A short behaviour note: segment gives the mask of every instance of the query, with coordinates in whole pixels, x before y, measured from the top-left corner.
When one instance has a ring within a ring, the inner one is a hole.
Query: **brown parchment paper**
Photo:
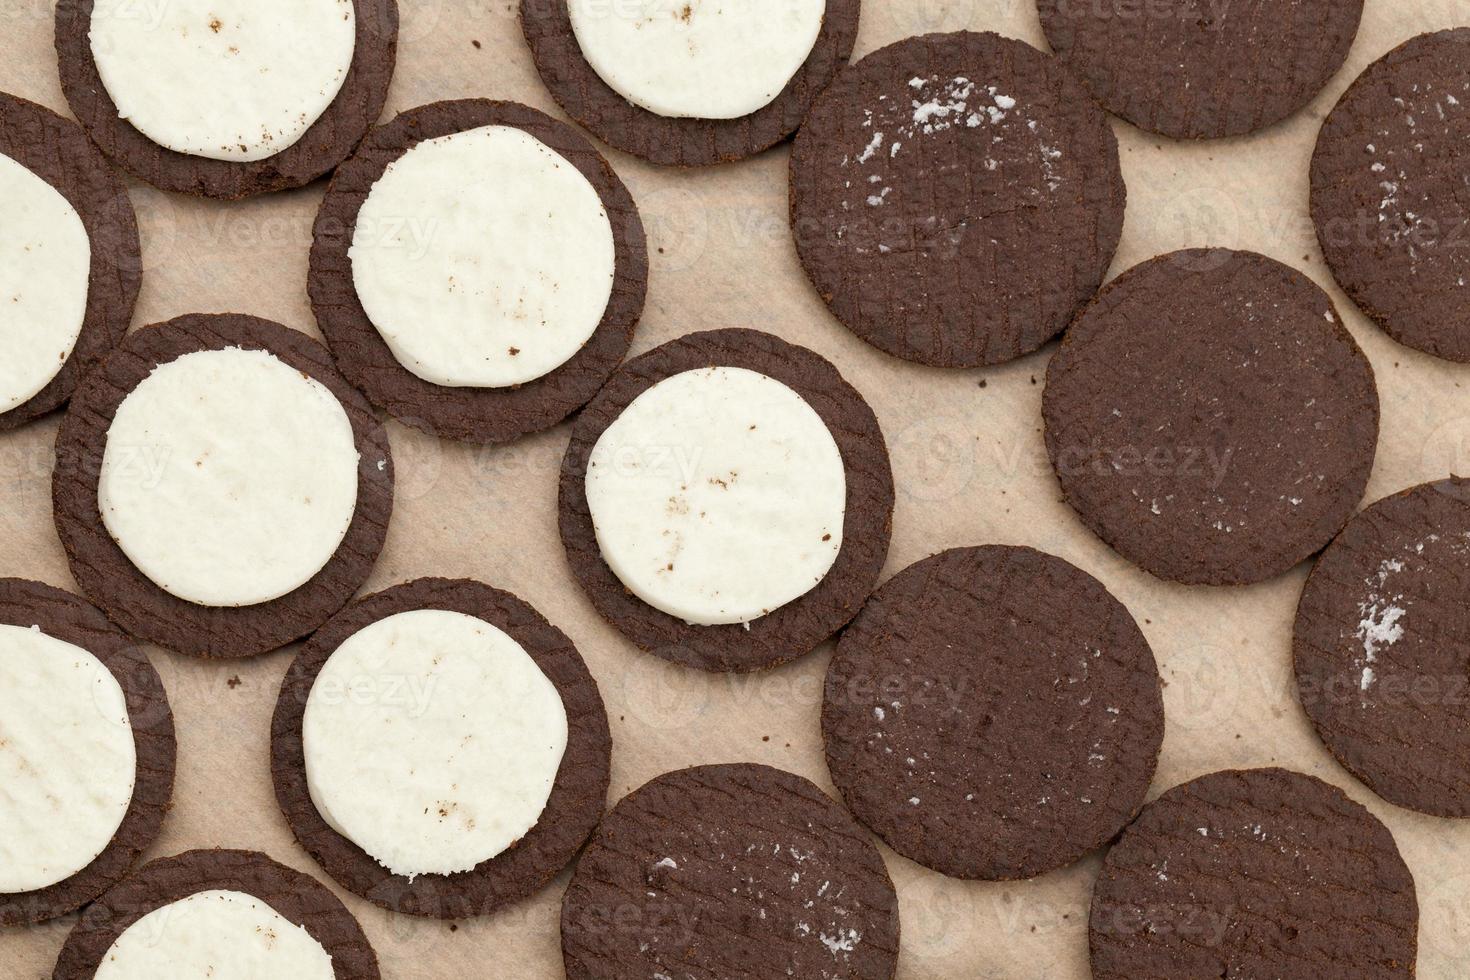
[[[1219,767],[1283,764],[1337,783],[1388,824],[1416,878],[1422,911],[1419,975],[1429,980],[1470,976],[1470,823],[1427,818],[1383,803],[1337,766],[1315,737],[1290,688],[1290,622],[1307,567],[1255,588],[1217,589],[1168,586],[1129,566],[1087,532],[1061,500],[1040,436],[1041,379],[1052,347],[1000,369],[948,372],[908,365],[870,349],[832,320],[800,271],[786,221],[786,148],[747,161],[697,172],[671,172],[604,149],[638,201],[649,235],[652,280],[634,354],[691,330],[730,326],[763,328],[829,357],[874,406],[891,447],[898,493],[887,575],[939,549],[968,543],[1025,543],[1060,555],[1099,577],[1133,612],[1153,647],[1166,682],[1167,732],[1152,793]],[[569,575],[556,534],[556,474],[568,426],[493,451],[444,442],[389,422],[399,481],[395,516],[369,592],[419,575],[473,576],[522,596],[574,638],[601,687],[614,737],[611,802],[660,772],[693,764],[749,759],[791,769],[832,790],[821,752],[817,710],[829,648],[776,672],[720,677],[673,668],[638,652],[598,618]],[[1369,500],[1452,471],[1470,472],[1470,370],[1395,345],[1350,305],[1324,267],[1307,214],[1307,165],[1322,118],[1358,72],[1398,43],[1420,32],[1470,23],[1470,0],[1371,0],[1348,64],[1305,112],[1256,137],[1191,145],[1155,138],[1116,121],[1129,197],[1126,227],[1113,273],[1172,248],[1212,244],[1255,249],[1301,268],[1329,290],[1376,370],[1384,418]],[[271,709],[294,648],[246,662],[206,663],[151,648],[177,716],[179,760],[174,806],[150,858],[202,846],[253,847],[326,881],[312,859],[293,843],[270,788],[267,741]],[[173,196],[130,182],[143,233],[145,274],[135,327],[188,312],[234,311],[260,315],[317,335],[304,292],[310,229],[323,186],[228,205]],[[1100,856],[1026,883],[953,882],[883,850],[902,902],[902,978],[1086,978],[1086,911]],[[400,0],[404,25],[387,115],[436,99],[478,96],[520,100],[564,118],[540,83],[520,34],[513,0]],[[392,915],[334,887],[361,921],[389,978],[561,978],[557,920],[565,873],[532,900],[492,918],[451,924]],[[75,590],[51,522],[49,471],[56,417],[0,436],[0,575],[30,577]],[[994,30],[1045,47],[1033,0],[865,0],[857,56],[910,34],[966,28]],[[53,0],[0,0],[0,88],[65,113],[52,45]],[[48,977],[72,919],[0,934],[0,978]]]

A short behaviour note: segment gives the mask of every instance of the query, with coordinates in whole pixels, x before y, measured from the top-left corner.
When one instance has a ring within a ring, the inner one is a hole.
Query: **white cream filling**
[[[204,890],[155,909],[128,926],[107,950],[95,974],[95,980],[151,980],[208,978],[216,980],[335,980],[331,957],[317,940],[256,896],[232,890]]]
[[[122,401],[108,431],[98,490],[99,509],[107,530],[136,567],[161,588],[187,601],[208,606],[244,606],[272,600],[305,584],[325,566],[343,540],[356,508],[358,458],[351,425],[343,407],[326,387],[265,351],[230,348],[190,353],[157,368]]]
[[[154,142],[177,152],[220,160],[245,162],[266,159],[296,144],[338,96],[350,68],[355,46],[355,10],[353,0],[169,0],[159,3],[141,3],[136,0],[97,0],[91,18],[89,43],[104,86],[121,116]]]
[[[90,275],[90,238],[78,213],[56,188],[11,157],[0,153],[0,413],[11,410],[40,392],[56,377],[75,346],[84,322]]]
[[[490,623],[458,612],[425,609],[388,616],[353,634],[332,653],[313,684],[302,719],[305,768],[312,801],[326,822],[394,873],[409,876],[467,871],[508,849],[537,823],[549,797],[567,743],[569,723],[558,691],[520,644]]]
[[[0,893],[18,893],[49,887],[83,870],[106,848],[130,806],[136,775],[135,745],[123,692],[114,675],[89,651],[31,628],[0,624]]]
[[[564,364],[584,346],[602,320],[612,291],[615,261],[611,224],[595,188],[567,159],[523,130],[505,126],[487,126],[421,142],[392,163],[373,186],[358,215],[350,255],[356,291],[366,313],[401,365],[418,377],[438,385],[499,388],[530,382]]]
[[[813,51],[825,15],[825,0],[569,0],[570,23],[583,56],[607,85],[631,102],[662,116],[727,119],[751,114],[776,99]]]
[[[741,368],[715,367],[684,372],[663,380],[639,395],[605,431],[594,446],[586,479],[587,498],[601,554],[623,584],[646,603],[696,625],[749,622],[807,593],[829,572],[841,547],[847,479],[838,447],[822,419],[797,392],[770,377]]]

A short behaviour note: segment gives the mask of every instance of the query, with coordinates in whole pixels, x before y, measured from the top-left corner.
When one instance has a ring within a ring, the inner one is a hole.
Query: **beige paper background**
[[[947,372],[909,365],[871,350],[831,319],[799,270],[786,222],[786,149],[738,164],[695,172],[670,172],[604,149],[639,203],[649,235],[652,272],[634,354],[695,329],[742,325],[771,331],[830,357],[877,410],[892,452],[898,495],[887,575],[933,552],[959,544],[1025,543],[1059,554],[1099,577],[1130,608],[1150,640],[1164,677],[1168,728],[1152,793],[1217,768],[1279,763],[1339,784],[1389,825],[1416,878],[1422,911],[1419,976],[1431,980],[1470,974],[1470,826],[1398,810],[1371,795],[1332,760],[1312,733],[1290,690],[1290,621],[1307,566],[1257,588],[1216,590],[1166,585],[1129,566],[1084,530],[1061,501],[1040,440],[1040,383],[1051,348],[996,370]],[[819,746],[818,707],[828,648],[783,669],[744,677],[707,675],[672,668],[638,652],[598,618],[569,575],[556,535],[555,480],[568,426],[492,451],[439,441],[389,422],[398,475],[396,514],[368,592],[420,575],[472,576],[521,595],[574,638],[600,685],[614,732],[612,801],[662,771],[694,764],[747,759],[791,769],[832,791]],[[1321,119],[1353,77],[1393,46],[1422,31],[1470,23],[1470,0],[1371,0],[1348,64],[1305,112],[1255,138],[1186,145],[1155,138],[1115,120],[1129,192],[1128,218],[1114,273],[1168,249],[1209,244],[1255,249],[1302,268],[1331,293],[1377,372],[1384,418],[1369,500],[1470,465],[1470,370],[1394,345],[1349,304],[1325,270],[1306,211],[1308,161]],[[270,789],[267,748],[269,715],[293,649],[239,663],[205,663],[151,648],[175,710],[180,748],[174,807],[149,857],[210,845],[256,848],[322,879],[314,861],[293,842]],[[264,316],[316,335],[304,290],[310,230],[322,185],[233,205],[170,196],[133,181],[129,187],[142,224],[146,273],[135,326],[189,312],[238,311]],[[1026,883],[951,882],[883,849],[902,902],[901,978],[1086,978],[1086,909],[1100,856]],[[433,100],[477,96],[516,100],[562,115],[539,82],[520,35],[513,0],[400,0],[404,25],[387,115]],[[376,945],[385,978],[561,978],[557,918],[565,874],[533,899],[491,918],[451,925],[389,914],[337,889]],[[0,436],[0,575],[30,577],[75,590],[52,525],[48,490],[56,417]],[[865,0],[857,56],[910,34],[988,28],[1045,47],[1032,0]],[[0,0],[0,88],[68,113],[56,76],[51,0]],[[0,978],[48,977],[71,920],[0,933]]]

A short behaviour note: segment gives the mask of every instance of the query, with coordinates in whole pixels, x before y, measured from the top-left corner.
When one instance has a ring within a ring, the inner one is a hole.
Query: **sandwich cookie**
[[[392,506],[393,471],[386,435],[367,402],[337,373],[325,348],[304,335],[255,317],[228,314],[185,316],[135,332],[82,383],[58,434],[52,493],[56,525],[78,584],[129,634],[186,653],[208,657],[242,657],[271,650],[309,633],[347,603],[369,574],[383,543]]]
[[[157,835],[170,802],[176,751],[172,716],[161,680],[145,655],[98,610],[72,595],[40,583],[18,579],[0,579],[0,786],[0,915],[0,926],[37,923],[74,911],[123,879]]]
[[[66,402],[84,372],[117,343],[127,330],[138,292],[141,273],[140,244],[135,216],[125,189],[79,127],[43,106],[0,92],[0,300],[6,304],[0,328],[0,431],[10,429],[50,412]]]
[[[193,850],[151,862],[100,898],[73,928],[62,949],[53,976],[54,980],[151,980],[167,976],[240,978],[279,977],[294,980],[379,980],[378,960],[354,916],[331,892],[315,880],[252,850]]]
[[[1037,0],[1042,26],[1052,48],[1105,108],[1144,130],[1180,139],[1205,139],[1240,135],[1264,128],[1297,112],[1322,90],[1345,61],[1356,36],[1363,11],[1363,0],[1245,0],[1238,2],[1167,0],[1163,3],[1139,3],[1132,0]]]
[[[648,271],[644,231],[631,195],[605,160],[574,129],[524,105],[463,99],[414,108],[374,131],[334,176],[316,220],[308,285],[316,318],[344,374],[377,404],[406,423],[442,437],[495,444],[554,425],[582,406],[595,394],[625,355],[643,307]]]
[[[1301,980],[1320,978],[1413,978],[1419,916],[1414,881],[1388,829],[1364,808],[1321,779],[1281,769],[1220,771],[1172,788],[1146,807],[1108,854],[1093,893],[1089,923],[1092,976],[1098,980],[1133,980],[1144,977],[1196,978],[1261,977]]]
[[[993,880],[1028,878],[1071,863],[1116,836],[1143,804],[1165,730],[1160,680],[1150,647],[1127,610],[1095,579],[1061,559],[1026,548],[994,546],[948,550],[903,570],[878,589],[843,635],[827,673],[821,727],[832,778],[855,816],[904,856],[949,876]]]
[[[1311,166],[1311,212],[1327,262],[1341,287],[1366,314],[1398,342],[1445,359],[1470,363],[1470,183],[1465,180],[1464,148],[1470,139],[1470,27],[1417,36],[1369,67],[1349,88],[1322,127]]]
[[[612,742],[597,686],[572,642],[528,605],[511,595],[470,580],[420,579],[356,601],[309,639],[283,682],[272,724],[272,770],[277,799],[296,838],[341,886],[393,912],[452,919],[488,914],[534,893],[570,862],[604,813]]]
[[[941,367],[971,367],[1005,362],[1035,350],[1060,332],[1101,283],[1120,238],[1126,197],[1116,140],[1105,116],[1060,62],[1020,41],[989,33],[962,32],[909,38],[871,53],[841,75],[816,101],[795,142],[790,162],[791,222],[799,257],[809,278],[839,321],[868,343],[896,357]]]
[[[396,0],[176,0],[152,7],[125,0],[62,0],[56,11],[56,45],[62,88],[77,119],[99,147],[123,169],[165,190],[230,200],[300,186],[328,172],[348,156],[382,111],[395,62],[398,21]]]
[[[1379,795],[1398,805],[1442,817],[1470,817],[1470,692],[1464,663],[1470,650],[1470,614],[1462,598],[1470,586],[1470,480],[1454,479],[1420,485],[1376,502],[1356,516],[1322,555],[1308,580],[1297,609],[1293,645],[1298,695],[1317,732],[1337,759]]]
[[[746,671],[771,667],[807,653],[851,619],[868,595],[885,560],[895,493],[887,450],[873,411],[830,363],[811,351],[757,331],[728,329],[686,335],[627,363],[578,418],[563,462],[560,483],[560,532],[572,571],[598,611],[638,646],[669,661],[705,670]]]
[[[623,980],[630,977],[793,977],[814,980],[890,980],[895,974],[899,940],[898,898],[878,851],[851,817],[805,778],[760,764],[700,766],[661,775],[625,797],[606,817],[580,859],[563,900],[561,926],[563,958],[568,980]]]
[[[727,5],[714,0],[661,0],[629,6],[594,0],[521,0],[521,26],[544,84],[569,115],[607,144],[660,165],[701,166],[746,158],[787,138],[797,129],[818,94],[848,62],[857,34],[860,0],[757,0]]]
[[[1379,409],[1372,367],[1339,320],[1329,296],[1302,273],[1256,253],[1193,249],[1154,258],[1117,277],[1078,317],[1048,367],[1043,405],[1047,450],[1065,498],[1091,530],[1131,562],[1163,579],[1190,584],[1230,585],[1258,582],[1278,575],[1325,547],[1351,516],[1364,492],[1376,451]]]

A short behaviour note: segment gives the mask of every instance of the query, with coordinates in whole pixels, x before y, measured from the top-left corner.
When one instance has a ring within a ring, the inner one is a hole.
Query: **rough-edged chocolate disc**
[[[271,767],[277,800],[295,837],[334,880],[349,890],[393,912],[449,919],[488,914],[536,892],[569,863],[603,815],[610,777],[611,735],[598,687],[573,643],[529,605],[512,595],[471,580],[423,578],[371,595],[344,609],[310,638],[283,680],[272,723]],[[354,633],[390,615],[417,609],[438,609],[463,613],[489,622],[515,639],[558,690],[566,711],[569,729],[565,753],[539,823],[509,849],[464,873],[396,876],[356,844],[330,827],[318,812],[308,789],[302,737],[304,712],[314,682],[334,650]]]
[[[845,71],[819,98],[796,139],[790,163],[791,221],[799,257],[812,283],[839,320],[862,339],[895,356],[945,368],[1002,363],[1035,350],[1061,331],[1102,282],[1120,238],[1126,196],[1115,138],[1105,116],[1060,62],[1022,42],[993,34],[963,32],[912,37],[873,52]]]
[[[369,134],[353,157],[335,172],[315,222],[308,285],[315,316],[341,371],[375,403],[409,425],[440,436],[481,443],[500,443],[558,423],[590,400],[625,356],[643,307],[648,275],[646,240],[636,206],[627,189],[604,158],[576,130],[532,108],[515,103],[476,99],[434,103],[409,110]],[[512,126],[525,131],[566,158],[596,189],[611,223],[615,250],[615,281],[604,317],[585,346],[563,365],[534,381],[508,388],[449,387],[426,381],[402,366],[365,312],[356,292],[349,253],[359,212],[373,186],[393,161],[422,141],[488,125]]]
[[[606,817],[579,862],[563,901],[561,920],[562,950],[568,980],[624,980],[629,977],[814,978],[886,980],[894,975],[900,938],[897,896],[878,851],[851,817],[804,777],[758,764],[698,766],[661,775],[625,797]]]
[[[1037,0],[1042,26],[1053,49],[1080,78],[1103,107],[1142,129],[1176,138],[1208,139],[1245,134],[1268,126],[1298,111],[1320,92],[1345,61],[1357,33],[1364,0],[1261,0],[1133,2],[1105,0]]]
[[[1395,340],[1433,355],[1461,362],[1470,361],[1470,184],[1465,181],[1464,148],[1470,140],[1470,27],[1414,37],[1368,68],[1347,91],[1322,127],[1311,167],[1311,209],[1320,244],[1337,281],[1358,306]]]
[[[149,912],[202,891],[235,891],[261,899],[274,911],[306,931],[330,956],[335,980],[379,980],[378,960],[359,924],[342,902],[319,882],[256,851],[201,848],[152,861],[102,896],[77,923],[63,945],[52,980],[87,980],[95,975],[113,944],[126,929]]]
[[[1465,670],[1470,651],[1470,611],[1464,599],[1470,591],[1470,480],[1455,478],[1419,485],[1372,504],[1354,518],[1317,561],[1297,607],[1293,645],[1298,694],[1320,737],[1342,764],[1388,801],[1437,816],[1470,817],[1470,679]]]
[[[95,0],[59,0],[55,16],[55,44],[63,92],[75,116],[98,147],[122,169],[164,190],[223,199],[234,199],[301,186],[325,174],[347,158],[382,112],[395,65],[399,19],[396,0],[352,0],[355,12],[355,42],[350,69],[334,101],[297,142],[271,157],[251,162],[213,159],[174,151],[151,140],[122,117],[102,81],[88,37]]]
[[[1401,858],[1389,829],[1338,789],[1313,777],[1280,768],[1218,771],[1172,788],[1146,807],[1107,856],[1093,894],[1089,926],[1092,974],[1098,980],[1139,980],[1146,977],[1185,980],[1267,976],[1284,980],[1377,980],[1414,977],[1419,914],[1413,877]]]
[[[1329,297],[1304,274],[1258,254],[1223,250],[1191,250],[1161,256],[1129,270],[1104,289],[1073,325],[1048,368],[1043,404],[1047,450],[1066,499],[1090,529],[1129,560],[1158,577],[1191,584],[1245,584],[1272,578],[1322,549],[1345,524],[1362,497],[1376,451],[1379,409],[1372,367],[1340,322]]]
[[[77,212],[89,237],[91,254],[84,319],[76,343],[59,373],[36,395],[0,415],[0,431],[8,430],[57,409],[68,399],[85,372],[118,343],[127,331],[139,290],[142,269],[139,234],[135,215],[127,192],[106,161],[76,124],[37,104],[0,91],[0,154],[10,157],[53,186]]]
[[[15,894],[0,894],[0,925],[9,926],[40,922],[74,911],[123,879],[158,833],[171,801],[176,755],[173,717],[162,681],[144,653],[96,608],[68,593],[42,583],[20,579],[0,578],[0,624],[25,628],[38,627],[45,634],[87,650],[109,670],[122,690],[134,741],[136,769],[132,798],[122,821],[107,847],[80,872],[44,889]]]
[[[799,128],[816,98],[848,62],[856,40],[861,0],[826,0],[824,20],[813,50],[799,70],[775,99],[754,113],[730,120],[663,116],[626,100],[599,76],[582,52],[571,26],[568,0],[520,0],[520,23],[541,79],[553,97],[572,118],[609,146],[662,165],[698,167],[750,157],[790,137]]]
[[[574,575],[600,614],[641,648],[671,662],[710,671],[750,671],[775,666],[810,652],[851,620],[869,595],[886,558],[891,529],[894,489],[888,453],[877,419],[860,394],[845,381],[832,364],[814,352],[765,333],[741,328],[693,333],[663,345],[627,363],[578,417],[562,464],[559,487],[559,523],[562,542]],[[601,556],[586,495],[587,463],[600,436],[639,395],[661,381],[681,372],[714,366],[743,368],[776,379],[797,393],[825,423],[839,449],[846,476],[846,505],[842,541],[836,560],[823,579],[805,594],[746,624],[694,625],[649,605],[628,590]]]
[[[212,658],[244,657],[272,650],[308,634],[345,605],[366,580],[383,545],[392,508],[394,474],[387,436],[367,401],[337,371],[326,348],[305,335],[264,319],[238,314],[190,314],[134,332],[80,384],[57,435],[52,491],[55,523],[75,578],[84,592],[130,635],[188,654]],[[245,606],[204,606],[188,602],[160,588],[133,564],[110,535],[99,512],[98,487],[109,427],[120,404],[157,367],[192,352],[230,348],[267,351],[328,389],[347,413],[359,457],[357,506],[343,541],[326,565],[304,585],[274,600]]]
[[[1061,559],[1028,548],[992,546],[948,550],[902,570],[878,590],[843,635],[827,673],[822,713],[823,737],[832,778],[857,818],[904,856],[950,876],[995,880],[1028,878],[1070,863],[1114,837],[1142,806],[1165,729],[1159,677],[1150,647],[1127,610],[1095,579]]]

